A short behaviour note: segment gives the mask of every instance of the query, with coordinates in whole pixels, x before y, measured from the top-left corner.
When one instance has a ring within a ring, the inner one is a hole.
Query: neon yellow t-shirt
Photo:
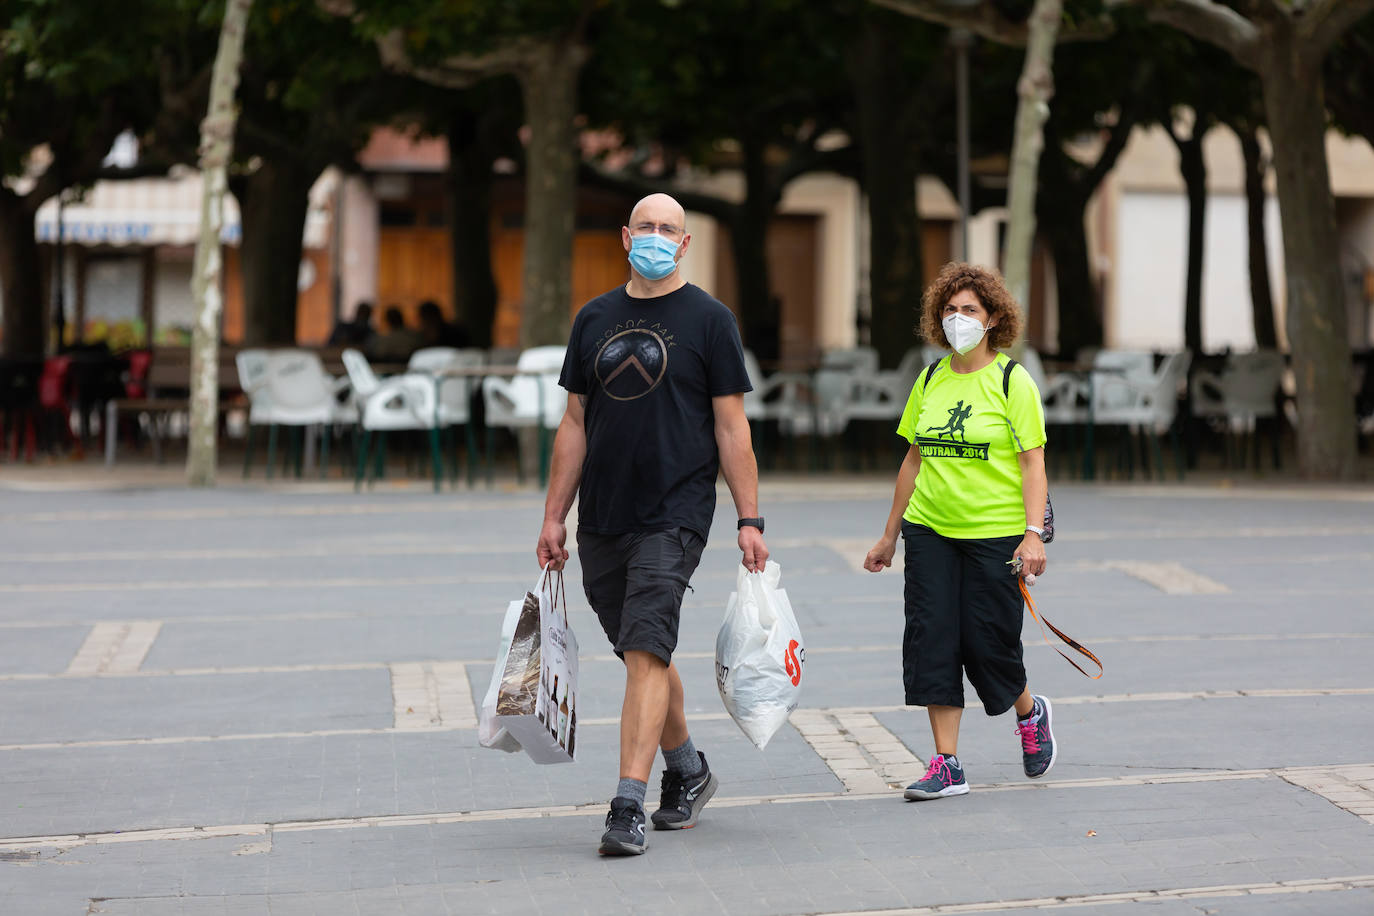
[[[927,526],[942,536],[961,539],[1000,537],[1022,534],[1026,524],[1018,453],[1045,445],[1046,434],[1040,393],[1024,367],[1017,365],[1010,374],[1008,395],[1003,396],[1003,376],[1008,357],[999,353],[987,367],[964,375],[951,370],[949,356],[942,359],[927,383],[924,369],[911,392],[896,432],[921,449],[921,463],[913,493],[903,517],[910,522]]]

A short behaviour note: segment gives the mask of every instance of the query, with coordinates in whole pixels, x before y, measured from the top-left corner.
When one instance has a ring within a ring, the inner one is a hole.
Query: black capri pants
[[[954,539],[941,536],[928,527],[903,520],[902,529],[905,547],[903,674],[907,705],[964,707],[963,674],[972,683],[988,715],[997,716],[1009,709],[1027,685],[1021,638],[1023,600],[1008,562],[1022,539],[1020,535],[981,539]]]

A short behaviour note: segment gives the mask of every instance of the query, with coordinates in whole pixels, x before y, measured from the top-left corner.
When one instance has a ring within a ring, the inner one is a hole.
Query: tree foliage
[[[1287,323],[1297,389],[1299,463],[1305,475],[1324,478],[1348,478],[1355,472],[1354,421],[1351,374],[1333,201],[1325,149],[1326,117],[1323,63],[1331,48],[1362,19],[1374,12],[1374,0],[1314,0],[1300,4],[1249,2],[1236,7],[1210,0],[1134,0],[1152,19],[1215,45],[1257,74],[1262,88],[1267,124],[1273,144],[1279,203],[1284,222],[1283,238],[1288,298]]]
[[[239,93],[240,113],[235,141],[235,166],[229,183],[241,205],[243,224],[242,248],[245,302],[245,343],[294,343],[296,327],[296,277],[311,185],[329,164],[350,165],[374,128],[409,103],[405,81],[383,71],[375,44],[357,35],[347,21],[329,14],[311,0],[270,0],[257,4],[249,21]]]
[[[93,0],[9,0],[0,7],[0,169],[6,182],[0,186],[0,284],[3,288],[4,352],[11,354],[41,354],[44,348],[43,283],[32,221],[40,205],[66,187],[93,182],[115,137],[126,128],[141,128],[152,122],[158,107],[156,55],[149,53],[189,11],[184,0],[146,0],[121,12],[119,29],[107,27],[108,5]]]
[[[630,161],[613,176],[604,172],[592,177],[632,195],[660,189],[674,194],[688,207],[714,216],[726,229],[735,265],[736,289],[720,293],[739,308],[747,340],[767,355],[775,344],[780,325],[766,254],[767,229],[788,183],[806,172],[828,167],[854,173],[853,150],[826,148],[824,137],[844,124],[849,95],[844,66],[845,36],[854,28],[853,11],[842,4],[817,4],[793,0],[710,0],[706,2],[643,4],[635,16],[620,18],[602,32],[584,84],[584,97],[591,122],[618,130],[624,144],[613,155]],[[708,173],[732,168],[743,176],[742,195],[689,192],[672,186],[675,174],[689,168]]]

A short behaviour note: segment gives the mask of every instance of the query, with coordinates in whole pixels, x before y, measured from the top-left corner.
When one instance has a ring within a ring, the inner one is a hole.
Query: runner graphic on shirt
[[[949,458],[987,461],[989,457],[989,442],[971,443],[967,441],[965,424],[972,416],[975,407],[961,398],[954,407],[945,409],[949,419],[942,425],[926,427],[926,435],[917,435],[913,441],[920,449],[923,458]]]
[[[941,438],[946,436],[953,441],[957,432],[959,441],[967,441],[965,437],[964,423],[970,416],[973,409],[972,405],[964,407],[964,401],[960,400],[955,407],[948,409],[949,421],[943,426],[932,426],[927,428],[926,432],[936,431],[936,438]]]

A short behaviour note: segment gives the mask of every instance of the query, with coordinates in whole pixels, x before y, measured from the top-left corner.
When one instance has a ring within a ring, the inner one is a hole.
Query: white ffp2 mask
[[[976,319],[960,313],[954,313],[942,319],[942,327],[946,337],[953,349],[961,355],[965,354],[974,349],[982,338],[987,328]]]

